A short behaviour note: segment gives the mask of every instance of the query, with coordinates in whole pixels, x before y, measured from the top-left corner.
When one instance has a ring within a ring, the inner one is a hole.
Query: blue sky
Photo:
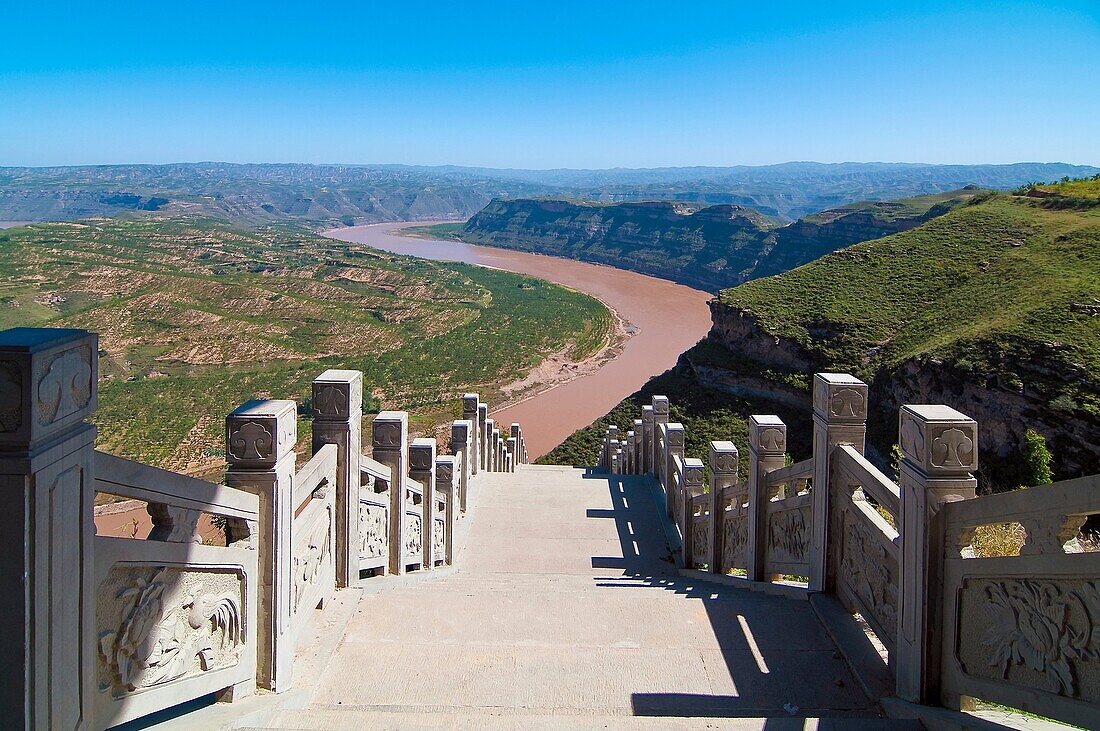
[[[177,3],[145,2],[12,2],[0,10],[0,165],[197,161],[454,164],[533,168],[761,164],[792,160],[963,163],[1046,161],[1100,164],[1100,2],[810,3],[778,2],[447,2]]]

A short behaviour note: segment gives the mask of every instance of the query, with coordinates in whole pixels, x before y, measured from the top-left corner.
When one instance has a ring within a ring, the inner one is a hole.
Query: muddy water
[[[630,338],[620,356],[594,372],[558,386],[499,412],[489,407],[497,423],[521,422],[532,460],[550,450],[577,429],[589,425],[654,376],[673,366],[679,355],[705,336],[710,326],[708,293],[663,280],[623,270],[571,260],[446,241],[434,241],[398,235],[401,227],[426,224],[401,224],[387,223],[336,229],[325,235],[343,241],[360,243],[392,252],[445,261],[454,261],[488,266],[538,277],[585,292],[611,306],[637,333]]]

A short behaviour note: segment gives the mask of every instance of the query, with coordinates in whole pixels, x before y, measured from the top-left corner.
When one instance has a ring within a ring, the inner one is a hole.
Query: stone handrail
[[[704,496],[687,486],[683,426],[668,422],[668,398],[655,396],[624,442],[613,425],[606,432],[598,463],[604,471],[651,475],[657,483],[681,540],[682,566],[721,574],[738,573],[751,582],[799,582],[809,591],[834,595],[849,611],[861,613],[887,650],[897,696],[909,702],[963,707],[973,695],[1096,729],[1100,724],[1100,553],[1078,553],[1073,540],[1087,516],[1100,513],[1100,475],[998,495],[976,497],[977,423],[947,406],[906,405],[900,409],[898,438],[902,459],[897,483],[864,457],[868,390],[866,384],[846,374],[816,374],[813,386],[813,456],[786,467],[786,425],[773,414],[749,417],[748,479],[739,480],[739,449],[729,441],[710,442],[710,485]],[[1022,523],[1028,536],[1019,556],[975,559],[970,545],[977,525]]]
[[[300,635],[334,591],[373,575],[431,569],[454,562],[454,526],[465,511],[473,476],[480,471],[511,471],[528,460],[521,426],[513,423],[507,435],[489,427],[488,408],[475,393],[463,395],[463,419],[451,423],[450,455],[436,455],[435,440],[409,442],[407,413],[384,410],[373,421],[371,455],[363,455],[362,373],[349,370],[327,370],[312,382],[312,456],[298,467],[298,403],[290,400],[253,399],[226,416],[226,476],[221,486],[94,450],[96,429],[88,422],[97,406],[99,336],[88,331],[20,328],[0,332],[0,483],[21,495],[3,515],[0,543],[13,586],[23,586],[23,600],[6,603],[0,613],[3,626],[31,629],[18,635],[35,641],[6,643],[22,667],[7,666],[14,683],[5,697],[22,698],[4,717],[23,720],[23,727],[104,729],[211,693],[228,702],[263,688],[280,693],[293,686],[294,649]],[[95,535],[93,501],[100,492],[147,502],[153,528],[147,541]],[[198,530],[199,521],[224,527],[225,545],[203,545]],[[407,519],[427,520],[428,540],[413,540]]]

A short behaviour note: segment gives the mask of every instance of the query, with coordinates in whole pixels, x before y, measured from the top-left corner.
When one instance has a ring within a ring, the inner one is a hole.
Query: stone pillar
[[[809,555],[809,590],[814,591],[830,591],[834,583],[832,576],[835,567],[829,566],[828,536],[832,519],[829,508],[831,498],[829,484],[833,449],[840,444],[850,444],[862,454],[864,450],[866,430],[868,386],[853,376],[845,374],[819,373],[814,376],[813,391],[813,446],[814,468],[812,491],[811,537]]]
[[[0,332],[0,484],[5,500],[0,516],[0,587],[0,658],[6,679],[0,692],[0,716],[13,728],[91,728],[96,643],[93,540],[94,456],[96,428],[85,420],[97,407],[98,341],[96,333],[70,329],[14,328]]]
[[[389,572],[393,574],[406,574],[405,551],[405,529],[406,495],[405,480],[408,468],[408,413],[403,411],[382,411],[373,419],[372,438],[372,455],[375,460],[391,468],[391,478],[389,488],[390,501],[389,510]]]
[[[944,540],[942,526],[935,517],[945,502],[975,498],[976,482],[972,474],[978,466],[978,438],[976,422],[958,411],[943,405],[907,405],[902,407],[899,418],[899,441],[902,457],[899,480],[901,503],[900,529],[901,543],[899,615],[896,659],[897,695],[908,702],[935,705],[939,700],[940,650],[942,646],[941,608]]]
[[[422,511],[422,569],[427,570],[434,568],[436,558],[441,558],[434,555],[434,522],[436,515],[435,483],[436,475],[437,444],[435,438],[417,438],[412,441],[409,450],[410,471],[409,478],[420,483],[423,489]]]
[[[640,452],[639,473],[644,474],[653,472],[653,462],[652,457],[653,453],[654,429],[654,411],[652,405],[647,405],[642,407],[642,428],[640,432],[641,437]]]
[[[677,422],[667,423],[666,431],[667,447],[664,457],[663,481],[666,497],[666,511],[669,517],[674,517],[673,507],[678,495],[672,494],[673,488],[672,478],[674,467],[674,457],[679,456],[682,460],[684,456],[685,440],[685,433],[684,426]]]
[[[642,444],[644,433],[643,421],[637,418],[634,422],[634,430],[635,436],[633,448],[632,460],[634,467],[634,474],[644,474],[642,462]]]
[[[523,440],[521,427],[519,423],[512,423],[510,426],[510,436],[515,439],[515,445],[513,453],[514,461],[513,465],[522,463],[522,456]]]
[[[704,466],[701,460],[694,458],[685,458],[684,464],[680,498],[682,519],[680,528],[682,537],[681,546],[681,553],[682,565],[686,568],[693,568],[694,546],[694,528],[692,504],[692,498],[703,493]]]
[[[458,511],[456,505],[458,499],[457,478],[461,470],[462,456],[436,456],[435,473],[436,489],[447,495],[447,501],[445,521],[446,528],[445,537],[445,555],[442,559],[446,565],[452,565],[454,553],[454,534],[457,523]]]
[[[489,439],[490,431],[487,404],[479,402],[478,409],[478,438],[480,443],[479,448],[479,462],[481,469],[488,470],[490,461],[489,456]]]
[[[509,472],[514,472],[514,467],[516,462],[517,450],[517,438],[514,436],[510,436],[507,440],[507,448]]]
[[[604,467],[609,473],[611,464],[610,460],[615,451],[617,446],[618,436],[618,429],[616,425],[608,425],[605,441],[608,458],[608,462]]]
[[[651,403],[653,414],[653,426],[652,449],[650,461],[651,470],[660,481],[664,467],[664,456],[661,452],[659,441],[660,425],[668,425],[670,406],[667,396],[654,396]]]
[[[749,455],[747,544],[746,549],[747,579],[758,581],[768,580],[764,573],[767,533],[767,505],[769,498],[765,478],[767,472],[784,467],[786,446],[786,425],[776,415],[752,415],[749,422]]]
[[[460,475],[457,489],[458,499],[458,510],[462,513],[467,512],[469,481],[477,460],[474,446],[478,442],[473,433],[474,422],[465,419],[452,422],[451,433],[451,453],[462,456]]]
[[[724,523],[725,506],[722,495],[724,490],[738,482],[738,469],[739,455],[736,447],[731,441],[711,441],[709,449],[710,481],[709,486],[710,508],[711,520],[709,530],[710,557],[709,564],[710,571],[717,573],[724,574],[727,568],[723,563],[724,549],[723,542],[725,538]]]
[[[292,526],[294,514],[293,485],[296,463],[294,448],[297,440],[297,404],[290,400],[254,400],[243,404],[226,417],[226,455],[228,466],[224,484],[256,493],[259,498],[259,524],[256,531],[260,579],[258,588],[257,685],[278,693],[288,690],[292,684],[294,649],[291,621],[292,609]],[[232,523],[227,526],[227,542],[237,542],[251,527]]]
[[[462,404],[463,408],[462,413],[462,420],[477,424],[479,411],[480,399],[478,393],[467,393],[463,395]],[[480,450],[479,449],[479,439],[474,439],[470,455],[466,455],[468,464],[467,468],[465,471],[472,475],[476,475],[478,471]]]
[[[635,431],[631,430],[627,432],[624,449],[624,474],[632,474],[633,466],[633,455],[635,435]]]
[[[338,448],[337,481],[335,498],[336,516],[336,579],[338,587],[346,587],[358,581],[359,541],[359,506],[362,411],[362,372],[353,370],[330,370],[319,375],[312,383],[313,422],[312,427],[312,449],[314,454],[327,444],[336,444]]]
[[[496,447],[494,439],[495,423],[493,419],[487,418],[485,422],[486,436],[486,450],[487,454],[486,459],[485,470],[491,472],[496,471]]]

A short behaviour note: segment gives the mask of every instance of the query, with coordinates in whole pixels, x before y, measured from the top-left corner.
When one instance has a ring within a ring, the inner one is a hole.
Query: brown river
[[[334,239],[365,244],[382,250],[442,261],[452,261],[487,266],[542,278],[587,293],[611,307],[636,333],[628,340],[621,354],[595,371],[559,385],[502,410],[489,410],[499,424],[521,423],[531,459],[543,455],[576,430],[592,423],[654,376],[673,366],[679,355],[705,336],[711,324],[707,302],[712,295],[680,284],[619,269],[567,259],[447,241],[436,241],[399,235],[402,227],[427,225],[423,222],[402,224],[386,223],[335,229],[325,233]]]

